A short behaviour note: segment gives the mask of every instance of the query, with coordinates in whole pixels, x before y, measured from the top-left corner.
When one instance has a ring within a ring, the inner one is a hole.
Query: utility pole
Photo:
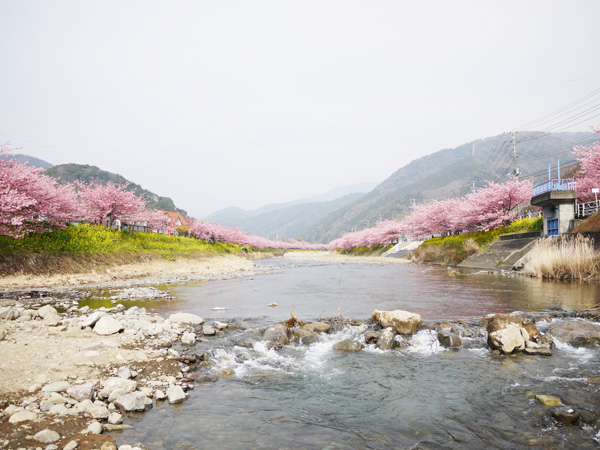
[[[520,174],[517,164],[516,142],[516,132],[511,132],[512,136],[513,156],[513,175],[518,178]]]

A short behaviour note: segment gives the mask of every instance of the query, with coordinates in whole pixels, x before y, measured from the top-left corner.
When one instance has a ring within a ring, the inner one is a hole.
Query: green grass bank
[[[429,264],[457,265],[472,255],[487,247],[503,235],[518,233],[542,231],[543,225],[542,217],[533,219],[524,219],[513,222],[506,226],[486,231],[482,231],[450,236],[432,238],[426,241],[418,248],[410,252],[408,256],[413,262]]]

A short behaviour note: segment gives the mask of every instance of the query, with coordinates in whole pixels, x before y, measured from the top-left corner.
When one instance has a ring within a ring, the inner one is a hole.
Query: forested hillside
[[[43,173],[56,179],[62,184],[72,183],[77,180],[87,184],[93,181],[101,184],[105,184],[109,182],[121,184],[128,182],[126,178],[120,175],[103,170],[95,166],[76,164],[61,164],[48,169]],[[172,199],[168,197],[163,197],[145,189],[136,183],[130,182],[129,189],[139,195],[143,194],[147,202],[147,207],[153,209],[158,209],[178,212],[184,216],[187,216],[187,211],[177,208]]]
[[[464,196],[475,187],[483,187],[486,181],[502,182],[507,180],[513,169],[512,148],[512,137],[508,135],[501,135],[479,140],[451,149],[445,149],[418,159],[399,169],[372,191],[351,204],[336,211],[329,215],[302,236],[317,242],[329,242],[348,231],[365,228],[381,219],[398,219],[409,213],[413,202],[418,203],[439,199]],[[557,159],[566,164],[564,171],[572,169],[574,157],[573,146],[582,145],[598,139],[598,135],[591,132],[559,133],[524,132],[518,133],[515,139],[521,178],[532,178],[537,182],[548,177],[548,163],[556,170]]]

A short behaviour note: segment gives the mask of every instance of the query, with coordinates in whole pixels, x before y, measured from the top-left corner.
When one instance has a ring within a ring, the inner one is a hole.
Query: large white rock
[[[43,320],[45,325],[52,327],[58,326],[61,322],[61,317],[57,314],[49,313],[44,316]]]
[[[36,413],[29,411],[20,411],[10,416],[9,422],[15,424],[13,423],[18,423],[26,421],[32,421],[37,420],[38,416]]]
[[[38,315],[43,319],[48,315],[52,314],[53,315],[57,315],[58,311],[53,307],[49,305],[46,305],[38,309]]]
[[[99,319],[107,315],[107,313],[103,311],[97,311],[93,313],[84,318],[81,323],[81,327],[83,328],[90,327],[94,326]]]
[[[384,311],[374,310],[372,317],[372,321],[380,325],[384,328],[392,327],[395,333],[405,335],[410,335],[415,334],[422,322],[421,316],[418,314],[400,310],[388,311]]]
[[[64,381],[57,381],[59,382],[54,382],[47,385],[42,388],[43,393],[44,392],[65,392],[70,388],[70,384],[68,382]]]
[[[104,316],[99,319],[96,323],[93,329],[97,334],[102,335],[111,335],[119,332],[123,330],[124,328],[120,321],[110,316]]]
[[[196,342],[196,337],[194,333],[188,332],[186,332],[182,334],[181,340],[182,344],[187,345],[194,345]]]
[[[175,313],[170,315],[169,319],[171,323],[181,323],[195,325],[200,325],[204,323],[203,318],[197,315],[189,313]]]
[[[116,406],[122,407],[126,412],[133,411],[143,411],[148,408],[152,406],[152,400],[147,397],[143,393],[139,391],[135,391],[121,396],[117,398],[114,402]]]
[[[76,400],[81,402],[86,399],[91,399],[94,391],[94,387],[92,383],[86,383],[84,384],[72,386],[66,391],[69,396]]]
[[[490,346],[499,349],[505,354],[511,353],[515,350],[521,350],[525,349],[525,344],[528,340],[529,336],[526,330],[512,325],[510,325],[504,328],[489,334]]]
[[[166,393],[169,403],[174,404],[183,402],[186,398],[185,392],[183,390],[180,386],[176,385],[171,385],[168,389]]]
[[[55,431],[48,429],[46,429],[39,432],[33,436],[34,440],[45,443],[51,443],[56,441],[60,439],[61,438],[59,434]]]
[[[137,382],[133,380],[128,380],[123,378],[117,377],[111,377],[104,381],[103,382],[103,389],[99,392],[99,396],[103,398],[110,398],[114,391],[119,391],[121,395],[129,393],[134,391],[137,386]]]
[[[90,415],[95,419],[108,419],[110,413],[107,407],[100,405],[96,404],[92,404],[87,408],[86,412]]]
[[[89,424],[86,430],[87,432],[98,435],[102,433],[102,425],[101,423],[97,421],[93,421],[93,422]]]

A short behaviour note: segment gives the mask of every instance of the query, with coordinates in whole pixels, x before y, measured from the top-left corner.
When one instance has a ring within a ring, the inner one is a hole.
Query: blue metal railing
[[[533,197],[551,191],[560,191],[575,190],[575,183],[574,179],[552,179],[542,184],[538,185],[533,188]]]

